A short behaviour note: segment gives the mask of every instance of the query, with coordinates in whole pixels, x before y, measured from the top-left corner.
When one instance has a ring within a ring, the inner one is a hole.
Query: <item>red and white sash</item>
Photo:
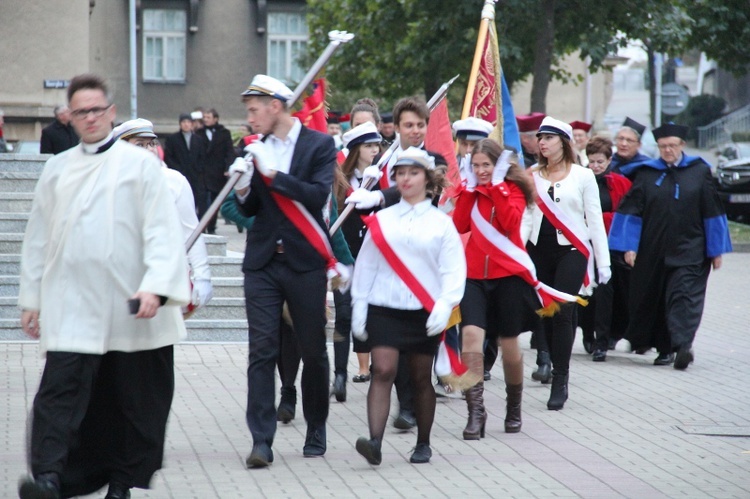
[[[279,208],[284,214],[301,233],[306,240],[310,243],[326,262],[327,276],[330,280],[339,275],[336,266],[337,261],[333,253],[327,233],[320,226],[314,218],[302,204],[283,195],[271,189],[270,188],[271,179],[263,175],[256,171],[261,177],[265,184],[269,187],[269,192]]]
[[[457,389],[462,389],[475,385],[479,380],[468,374],[468,368],[461,362],[458,348],[457,332],[453,329],[452,336],[449,341],[448,332],[456,325],[460,323],[461,319],[459,307],[454,307],[446,329],[442,333],[435,367],[436,373],[443,380]],[[383,232],[378,215],[374,214],[365,219],[372,240],[385,259],[388,264],[425,308],[428,312],[432,312],[436,301],[418,278],[406,265],[389,243]]]
[[[536,200],[537,205],[551,224],[557,229],[561,231],[568,240],[587,260],[587,271],[584,276],[583,285],[588,288],[594,281],[594,271],[593,252],[589,240],[588,231],[585,227],[581,227],[577,222],[564,213],[550,197],[545,189],[544,180],[537,174],[533,176],[537,193]]]
[[[510,274],[518,276],[534,288],[543,309],[549,309],[556,302],[577,302],[583,304],[582,300],[577,296],[559,291],[539,281],[536,275],[536,270],[533,262],[524,248],[519,247],[506,236],[498,231],[494,226],[481,215],[476,201],[471,213],[471,230],[472,238],[483,252],[487,254],[493,261]]]

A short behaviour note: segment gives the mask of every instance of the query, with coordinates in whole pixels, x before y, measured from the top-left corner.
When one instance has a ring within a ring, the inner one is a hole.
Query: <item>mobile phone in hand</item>
[[[128,302],[129,310],[130,314],[135,315],[137,314],[140,308],[141,300],[137,298],[135,299],[129,299]]]

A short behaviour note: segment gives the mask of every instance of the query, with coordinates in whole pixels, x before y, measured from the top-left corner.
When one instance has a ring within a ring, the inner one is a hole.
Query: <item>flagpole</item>
[[[494,20],[494,5],[497,0],[485,0],[478,35],[475,51],[462,112],[461,119],[467,118],[469,114],[474,93],[482,55],[488,34],[490,20]]]

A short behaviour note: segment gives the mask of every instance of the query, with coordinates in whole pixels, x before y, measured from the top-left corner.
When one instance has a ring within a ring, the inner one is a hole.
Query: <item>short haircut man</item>
[[[91,494],[109,483],[110,497],[128,497],[130,487],[148,488],[152,474],[161,467],[166,424],[174,389],[173,344],[186,336],[179,306],[188,304],[190,297],[183,239],[174,205],[156,156],[144,150],[115,139],[111,127],[117,113],[105,82],[95,74],[73,77],[68,90],[73,125],[81,136],[81,144],[48,160],[37,184],[23,244],[19,299],[23,332],[40,340],[40,349],[47,359],[32,413],[30,452],[32,477],[20,482],[19,497],[67,497]]]

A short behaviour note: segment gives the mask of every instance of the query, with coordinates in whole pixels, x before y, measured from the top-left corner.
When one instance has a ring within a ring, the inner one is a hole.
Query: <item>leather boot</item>
[[[568,398],[568,373],[553,373],[551,392],[550,397],[547,404],[548,410],[561,410]]]
[[[521,409],[523,387],[523,383],[512,385],[506,383],[506,416],[504,425],[506,433],[515,433],[520,432],[522,426]]]
[[[464,392],[466,397],[468,412],[468,419],[466,427],[463,432],[463,438],[466,440],[478,440],[484,436],[485,432],[485,426],[487,415],[484,405],[483,395],[484,387],[484,382],[480,381],[478,383]],[[483,362],[483,353],[468,352],[461,355],[462,362],[468,367],[469,371],[477,375],[480,380],[482,380],[482,376],[484,367]]]
[[[543,384],[549,383],[551,376],[551,361],[550,357],[549,352],[545,351],[537,351],[537,364],[538,368],[533,372],[531,376],[533,380],[539,381]]]

